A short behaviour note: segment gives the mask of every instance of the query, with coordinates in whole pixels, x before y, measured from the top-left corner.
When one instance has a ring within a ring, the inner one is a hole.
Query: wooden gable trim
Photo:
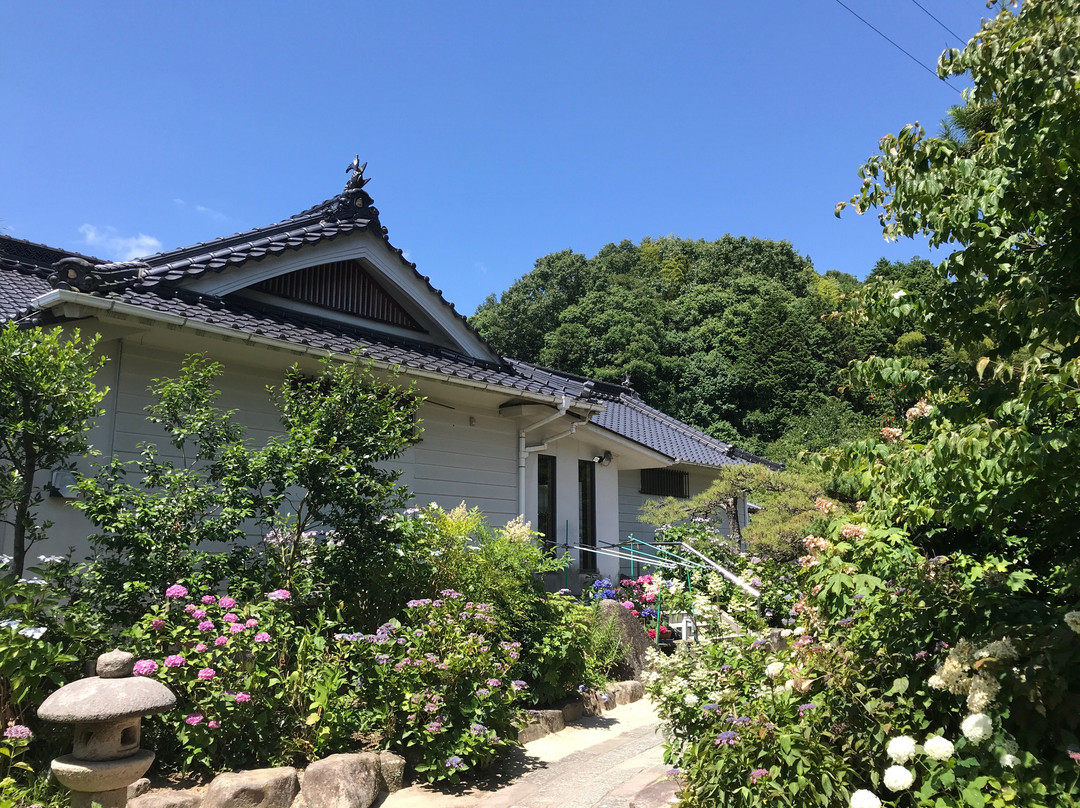
[[[331,262],[272,277],[247,288],[263,293],[420,332],[425,331],[364,268],[359,261],[352,259]]]

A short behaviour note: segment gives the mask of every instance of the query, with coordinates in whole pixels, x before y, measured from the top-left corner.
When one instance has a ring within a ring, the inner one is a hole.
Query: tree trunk
[[[22,487],[19,500],[17,504],[13,528],[13,559],[14,571],[17,577],[21,578],[24,574],[26,551],[26,539],[30,505],[33,494],[34,477],[37,470],[37,458],[32,446],[32,440],[28,438],[23,443],[31,446],[24,445],[25,457],[25,463],[21,470],[23,474]]]

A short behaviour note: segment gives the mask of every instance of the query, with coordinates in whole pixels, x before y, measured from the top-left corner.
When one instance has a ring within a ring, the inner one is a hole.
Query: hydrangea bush
[[[405,621],[388,623],[373,634],[338,634],[335,652],[344,667],[355,674],[356,697],[371,718],[367,726],[379,728],[381,746],[403,753],[420,776],[429,781],[457,780],[462,773],[488,765],[500,748],[516,744],[516,727],[521,714],[519,705],[528,686],[523,680],[512,680],[510,673],[519,654],[519,643],[499,640],[493,630],[495,621],[491,605],[469,601],[455,590],[443,590],[436,599],[421,598],[408,602]]]
[[[297,668],[296,643],[313,641],[295,628],[284,605],[291,595],[287,590],[274,590],[255,603],[240,603],[231,596],[189,591],[184,585],[174,584],[165,591],[165,605],[152,608],[129,633],[137,657],[132,675],[152,676],[167,685],[177,696],[177,709],[148,719],[148,729],[163,746],[162,758],[169,759],[176,748],[181,767],[214,771],[250,762],[285,763],[310,731],[305,721],[309,699],[304,687],[319,669],[302,676]]]

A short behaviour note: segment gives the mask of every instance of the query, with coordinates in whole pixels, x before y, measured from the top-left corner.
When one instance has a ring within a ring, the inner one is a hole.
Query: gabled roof
[[[231,294],[219,295],[187,288],[185,281],[358,232],[374,232],[389,245],[370,198],[363,189],[362,167],[342,194],[274,225],[147,257],[138,261],[110,262],[0,235],[0,317],[33,326],[63,321],[60,304],[75,303],[84,311],[100,310],[161,320],[172,325],[238,336],[255,341],[344,354],[358,351],[375,362],[459,382],[500,389],[514,395],[535,394],[550,401],[567,397],[593,411],[590,424],[678,463],[711,467],[756,462],[775,468],[782,467],[710,436],[644,403],[632,389],[501,357],[491,351],[493,362],[428,342],[288,308]],[[437,289],[391,246],[407,269],[423,282],[437,300],[464,321]],[[466,321],[465,328],[484,342]]]

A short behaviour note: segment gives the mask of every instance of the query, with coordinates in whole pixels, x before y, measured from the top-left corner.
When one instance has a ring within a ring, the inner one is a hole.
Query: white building
[[[130,262],[112,263],[0,235],[0,314],[28,325],[62,325],[102,336],[100,347],[110,358],[99,379],[110,390],[90,439],[103,456],[135,459],[140,442],[165,443],[144,413],[151,379],[175,375],[185,354],[201,352],[224,365],[221,405],[239,412],[251,441],[271,435],[279,425],[265,388],[280,383],[284,370],[295,362],[312,369],[329,353],[344,359],[356,349],[381,368],[398,367],[424,397],[422,439],[399,458],[403,481],[419,503],[478,506],[495,525],[521,514],[558,545],[570,544],[574,570],[618,575],[620,559],[578,547],[610,548],[628,537],[651,538],[651,529],[636,518],[646,496],[688,496],[706,489],[722,465],[765,461],[709,436],[645,404],[631,389],[565,374],[499,356],[388,239],[361,175],[355,174],[341,195],[276,224]],[[47,543],[36,545],[33,553],[84,552],[91,527],[61,496],[44,503],[40,517],[56,522]],[[0,552],[10,552],[10,527],[0,528]]]

